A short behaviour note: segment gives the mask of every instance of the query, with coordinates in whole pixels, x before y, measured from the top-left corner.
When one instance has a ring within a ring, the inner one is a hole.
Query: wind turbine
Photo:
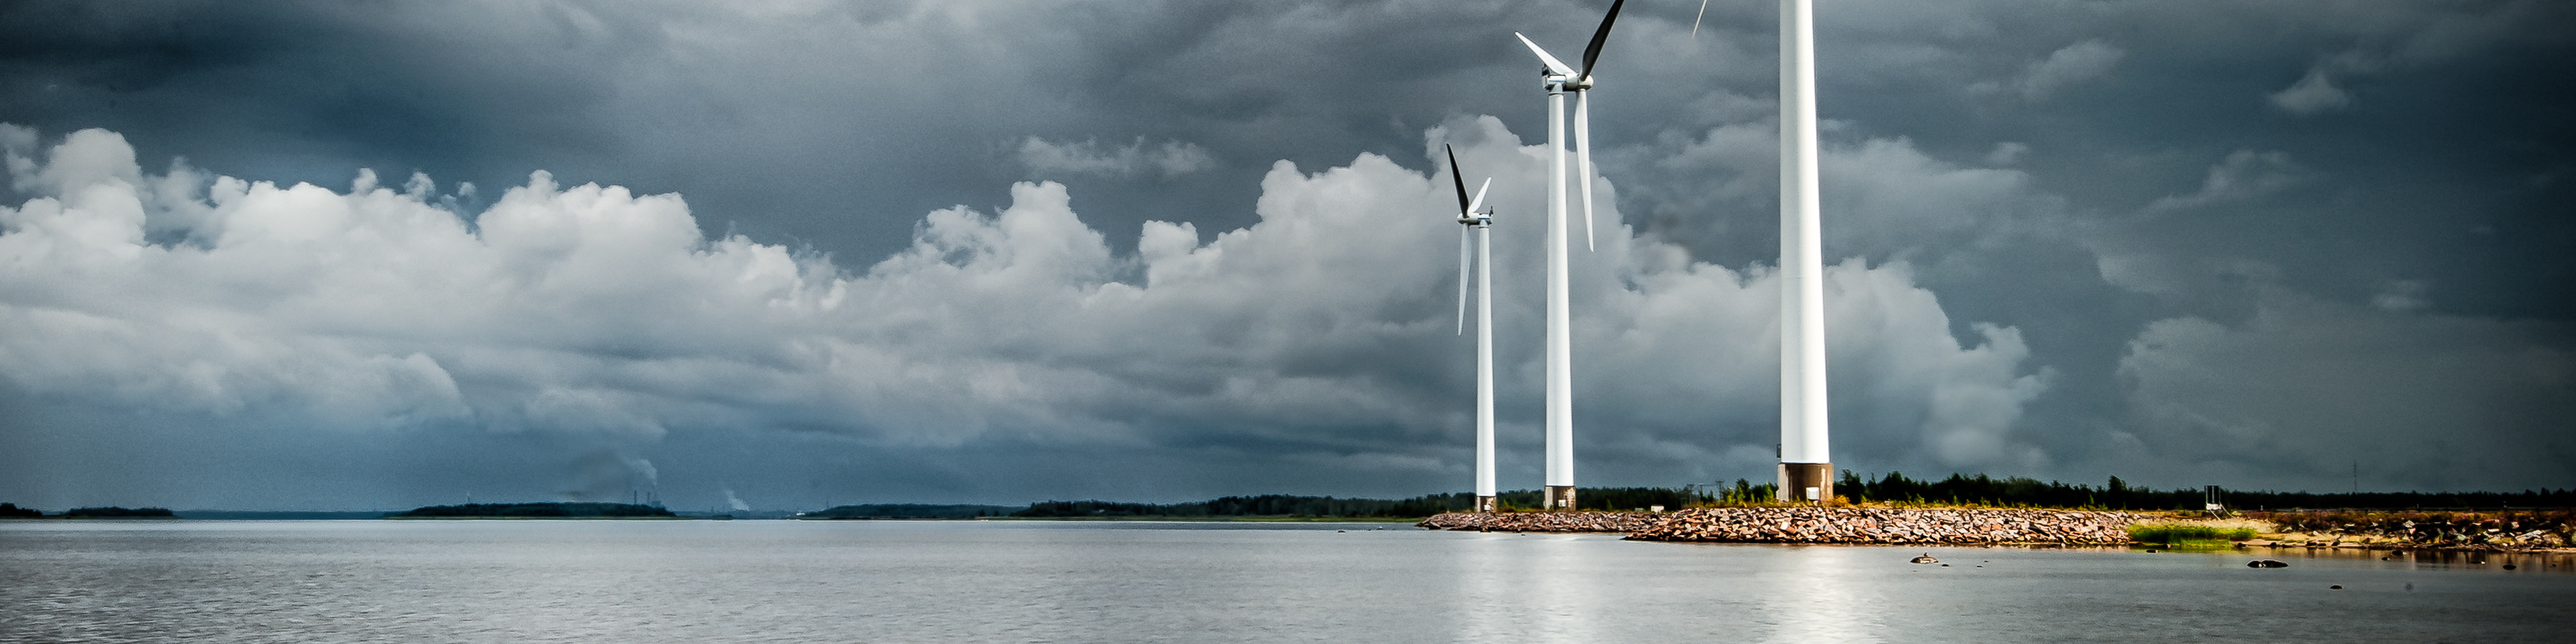
[[[1782,0],[1780,5],[1781,241],[1780,273],[1782,285],[1781,425],[1777,501],[1820,501],[1833,498],[1827,417],[1818,166],[1811,0]]]
[[[1498,511],[1495,475],[1494,408],[1491,309],[1490,211],[1479,212],[1491,179],[1487,178],[1471,199],[1466,191],[1453,150],[1444,144],[1460,208],[1457,220],[1462,226],[1459,289],[1459,334],[1464,335],[1470,268],[1470,239],[1472,235],[1477,282],[1477,357],[1476,394],[1477,398],[1475,508],[1478,513]]]
[[[1566,91],[1576,93],[1575,143],[1582,174],[1583,207],[1588,249],[1592,242],[1591,166],[1588,142],[1588,91],[1593,85],[1591,72],[1624,0],[1615,0],[1584,53],[1581,69],[1570,68],[1523,35],[1514,33],[1543,62],[1543,85],[1548,93],[1550,170],[1546,242],[1548,263],[1545,361],[1546,403],[1545,417],[1546,467],[1544,502],[1545,508],[1571,510],[1576,507],[1571,437],[1570,322],[1565,230],[1566,212],[1563,102]]]

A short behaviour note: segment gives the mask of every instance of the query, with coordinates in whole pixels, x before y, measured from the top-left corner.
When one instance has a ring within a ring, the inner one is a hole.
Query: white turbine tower
[[[1548,509],[1575,509],[1570,363],[1570,324],[1566,238],[1566,179],[1563,106],[1565,92],[1576,93],[1575,142],[1579,162],[1588,249],[1592,239],[1591,168],[1588,129],[1588,90],[1594,85],[1590,73],[1624,0],[1615,0],[1584,52],[1581,69],[1571,69],[1521,34],[1514,34],[1542,60],[1543,85],[1548,93],[1550,163],[1548,217],[1546,236],[1548,264],[1545,360],[1546,406],[1545,412],[1546,470],[1543,504]]]
[[[1476,396],[1475,512],[1493,512],[1498,510],[1495,470],[1493,359],[1492,355],[1490,226],[1492,222],[1491,211],[1479,212],[1491,179],[1487,178],[1471,199],[1466,191],[1453,150],[1444,144],[1460,208],[1457,220],[1462,226],[1459,284],[1459,333],[1463,335],[1467,310],[1471,235],[1477,282]]]
[[[1826,361],[1823,321],[1823,288],[1811,0],[1782,0],[1780,17],[1781,231],[1780,273],[1782,286],[1781,405],[1778,501],[1820,501],[1833,497],[1827,423]]]

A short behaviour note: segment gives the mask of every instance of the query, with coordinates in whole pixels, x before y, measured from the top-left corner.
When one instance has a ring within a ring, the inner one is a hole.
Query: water
[[[1950,568],[1905,563],[1926,548],[1669,544],[1619,541],[1615,536],[1427,532],[1396,524],[666,521],[45,521],[0,522],[0,642],[683,642],[786,641],[943,642],[2167,642],[2564,642],[2576,624],[2576,579],[2569,556],[2516,558],[2520,571],[2501,571],[2502,558],[2382,562],[2377,556],[2260,555],[2290,561],[2289,569],[2247,569],[2241,552],[2187,554],[2097,550],[1931,548]]]

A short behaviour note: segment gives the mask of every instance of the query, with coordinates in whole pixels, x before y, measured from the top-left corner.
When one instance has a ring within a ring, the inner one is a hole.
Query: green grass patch
[[[2255,532],[2249,528],[2222,529],[2210,526],[2193,524],[2142,524],[2129,526],[2128,530],[2133,541],[2142,544],[2156,544],[2178,549],[2199,548],[2227,548],[2237,541],[2249,540],[2255,537]]]

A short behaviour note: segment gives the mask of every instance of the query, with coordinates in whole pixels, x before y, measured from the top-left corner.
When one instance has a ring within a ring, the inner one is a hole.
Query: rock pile
[[[2052,510],[1976,509],[1714,508],[1685,510],[1660,516],[1654,525],[1630,533],[1632,540],[1775,543],[1940,544],[1978,545],[2003,544],[2113,545],[2130,543],[2127,527],[2146,517],[2131,513]]]
[[[2275,542],[2279,545],[2318,547],[2387,547],[2498,550],[2566,547],[2576,542],[2576,515],[2565,511],[2512,511],[2458,512],[2436,511],[2355,512],[2335,511],[2301,512],[2284,511],[2258,514],[2292,536]]]
[[[1632,532],[1651,527],[1662,514],[1641,512],[1513,512],[1491,513],[1447,513],[1436,515],[1416,524],[1420,527],[1435,529],[1515,532]]]
[[[2112,545],[2129,543],[2128,526],[2147,517],[2131,513],[2051,510],[1788,508],[1706,508],[1663,513],[1619,512],[1446,513],[1423,520],[1417,526],[1436,529],[1526,532],[1627,532],[1633,540],[1775,543],[1910,544],[2027,544]]]

